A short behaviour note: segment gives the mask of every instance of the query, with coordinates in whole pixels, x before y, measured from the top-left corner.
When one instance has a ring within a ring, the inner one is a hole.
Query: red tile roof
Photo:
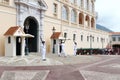
[[[58,39],[60,37],[61,33],[62,32],[54,32],[51,37],[51,39]]]
[[[120,32],[110,32],[111,35],[120,35]]]
[[[16,27],[10,27],[4,35],[6,36],[7,35],[14,35],[14,33],[21,27],[17,26],[14,26]]]

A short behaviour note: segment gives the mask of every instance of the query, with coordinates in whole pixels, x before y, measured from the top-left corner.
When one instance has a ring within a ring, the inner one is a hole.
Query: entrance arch
[[[112,46],[113,50],[115,54],[119,54],[120,56],[120,44],[115,44],[113,45]]]
[[[34,38],[26,38],[26,40],[25,41],[28,48],[28,51],[31,52],[37,52],[37,48],[38,40],[37,42],[38,38],[38,29],[37,31],[38,26],[38,22],[34,17],[30,16],[26,18],[24,22],[24,31],[27,35],[28,34],[34,35]]]

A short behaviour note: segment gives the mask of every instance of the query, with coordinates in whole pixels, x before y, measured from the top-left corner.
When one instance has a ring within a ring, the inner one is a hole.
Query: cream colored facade
[[[5,41],[4,43],[5,39],[4,34],[9,27],[15,25],[16,25],[16,10],[13,3],[15,3],[13,1],[15,0],[11,0],[11,2],[9,3],[3,0],[0,0],[0,56],[3,56],[5,51],[4,47],[5,45]]]
[[[120,48],[120,32],[111,32],[110,35],[110,44],[112,48]]]
[[[36,46],[40,46],[39,41],[40,43],[39,37],[41,34],[43,39],[44,38],[46,42],[47,48],[47,52],[50,53],[52,52],[52,45],[50,37],[53,34],[52,29],[54,26],[56,30],[56,32],[61,32],[64,38],[64,34],[66,33],[67,35],[67,39],[70,39],[65,41],[65,50],[67,54],[73,54],[73,36],[74,34],[74,38],[77,43],[77,47],[80,48],[104,48],[108,45],[109,41],[109,33],[107,32],[101,31],[96,29],[96,13],[94,10],[94,6],[95,2],[94,0],[37,0],[39,1],[45,2],[48,8],[47,9],[45,13],[38,13],[41,11],[41,8],[39,7],[33,8],[32,6],[27,4],[27,1],[30,1],[30,2],[35,1],[33,2],[38,1],[36,0],[20,0],[22,3],[17,2],[17,0],[15,4],[14,0],[10,0],[9,1],[8,3],[3,3],[4,0],[0,0],[0,21],[1,19],[0,26],[1,31],[0,34],[0,55],[4,55],[4,39],[5,39],[3,35],[7,30],[9,27],[17,25],[22,27],[25,28],[24,25],[27,18],[29,18],[30,21],[31,19],[32,21],[33,17],[37,25],[38,22],[39,29],[35,31],[41,30],[37,34],[38,37],[36,38],[38,42],[39,45]],[[17,12],[18,6],[15,5],[17,4],[22,5],[22,10],[22,13]],[[34,9],[33,13],[32,13],[31,9],[32,8]],[[38,16],[42,14],[45,16],[43,16]],[[29,6],[29,10],[26,6],[27,5],[28,8]],[[23,4],[24,3],[25,5],[23,5],[21,4]],[[34,24],[33,22],[31,25]],[[26,1],[26,4],[25,3],[24,2]],[[42,19],[44,17],[43,21]],[[29,11],[28,13],[26,12]],[[41,47],[36,47],[39,48]],[[30,19],[29,17],[30,15]],[[32,20],[31,18],[32,16]],[[64,14],[65,13],[67,14]],[[38,51],[39,53],[39,50]]]
[[[46,11],[45,18],[45,25],[44,29],[45,33],[48,33],[49,31],[49,34],[45,34],[45,37],[48,42],[48,51],[53,51],[50,48],[50,47],[52,44],[50,40],[49,36],[51,36],[52,32],[52,28],[55,27],[57,33],[58,32],[62,32],[63,37],[65,32],[66,34],[67,32],[67,38],[71,40],[66,40],[65,45],[66,49],[66,53],[69,54],[73,54],[73,46],[74,46],[73,41],[73,37],[74,33],[76,37],[75,41],[77,42],[77,47],[80,48],[104,48],[108,45],[109,41],[109,33],[107,32],[101,31],[96,29],[96,15],[97,17],[95,10],[94,12],[94,7],[95,1],[93,0],[86,0],[88,3],[83,2],[86,1],[84,0],[73,0],[73,4],[70,0],[45,0],[48,6],[48,10]],[[62,14],[65,14],[62,12],[62,8],[65,7],[66,7],[68,12],[68,19],[66,20],[62,19]],[[76,14],[76,21],[74,22],[73,23],[71,19],[72,15],[72,10],[74,10]],[[90,36],[92,36],[94,40],[92,41],[90,41]],[[79,6],[77,1],[81,1],[80,4]],[[81,36],[83,36],[83,40],[81,40]],[[87,5],[87,8],[84,6]],[[55,7],[56,4],[56,9]],[[93,9],[90,9],[91,8]],[[57,10],[54,10],[55,9]]]

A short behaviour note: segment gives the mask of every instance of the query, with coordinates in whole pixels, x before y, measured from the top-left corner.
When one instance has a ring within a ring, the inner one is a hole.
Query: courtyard
[[[0,57],[0,74],[1,78],[0,80],[120,80],[120,60],[120,56],[118,55],[79,55],[75,56],[71,55],[67,55],[67,57],[58,57],[58,55],[56,54],[48,54],[46,55],[47,59],[46,61],[42,61],[42,58],[41,58],[39,53],[32,53],[24,57],[16,56],[18,57]]]

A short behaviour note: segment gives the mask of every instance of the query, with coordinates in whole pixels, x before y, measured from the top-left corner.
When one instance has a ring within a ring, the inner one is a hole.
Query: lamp
[[[103,44],[104,40],[105,39],[101,38],[102,46],[102,50],[103,48]]]
[[[25,53],[27,56],[29,52],[28,41],[28,36],[26,39],[26,45],[25,49]],[[25,28],[26,30],[26,34],[28,34],[29,28],[29,21],[27,20]]]
[[[53,33],[56,31],[55,27],[52,28]]]
[[[91,34],[90,36],[90,56],[92,53],[92,40],[93,36]]]

